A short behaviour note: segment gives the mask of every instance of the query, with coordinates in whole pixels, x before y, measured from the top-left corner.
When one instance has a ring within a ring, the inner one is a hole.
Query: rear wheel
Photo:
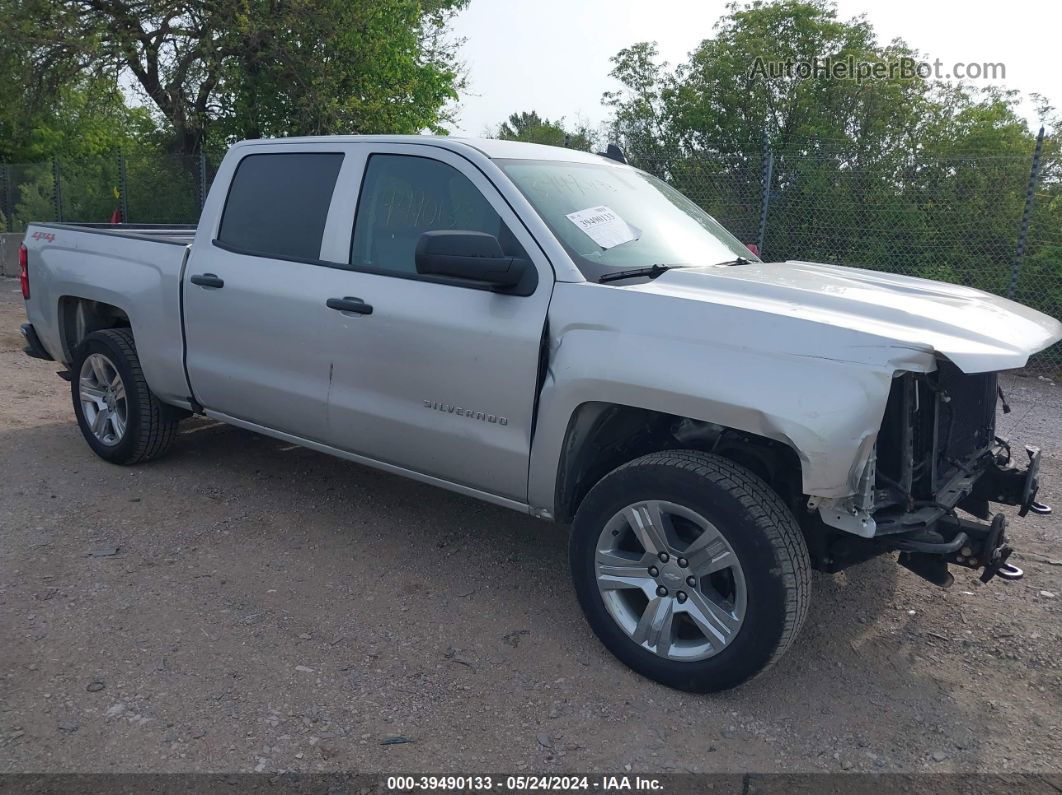
[[[699,692],[721,690],[738,685],[766,669],[790,646],[806,614],[810,591],[810,567],[806,546],[794,517],[776,493],[750,471],[720,456],[693,451],[669,451],[648,455],[615,470],[595,486],[581,504],[574,523],[569,555],[577,594],[592,628],[609,650],[637,672],[672,687]]]
[[[122,328],[94,332],[86,337],[79,347],[73,366],[72,396],[77,422],[88,444],[101,458],[116,464],[134,464],[160,456],[168,450],[174,439],[178,422],[175,410],[159,401],[149,390],[140,365],[131,330]]]

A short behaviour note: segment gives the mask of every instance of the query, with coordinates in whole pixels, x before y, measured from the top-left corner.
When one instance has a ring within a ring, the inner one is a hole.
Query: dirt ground
[[[771,672],[734,692],[702,697],[671,691],[633,674],[603,650],[581,617],[567,574],[566,529],[210,421],[187,421],[171,455],[150,465],[120,469],[93,456],[74,425],[67,384],[55,376],[56,365],[25,358],[17,331],[24,313],[16,281],[0,278],[0,772],[221,771],[499,772],[864,771],[1059,772],[1062,768],[1062,550],[1057,519],[1033,516],[1010,525],[1025,580],[981,585],[971,573],[959,572],[950,591],[937,590],[884,558],[835,576],[816,575],[811,613],[798,642]],[[1001,419],[1001,432],[1045,450],[1043,501],[1062,504],[1062,388],[1037,378],[1009,377],[1003,382],[1014,411]]]

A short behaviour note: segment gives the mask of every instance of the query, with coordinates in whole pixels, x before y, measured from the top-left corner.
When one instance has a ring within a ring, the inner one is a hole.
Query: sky
[[[534,110],[551,119],[583,120],[595,127],[608,117],[599,98],[616,85],[609,77],[611,55],[636,41],[657,41],[662,57],[672,64],[683,61],[702,39],[712,36],[714,23],[725,13],[726,0],[473,0],[455,21],[455,35],[466,39],[461,53],[471,82],[460,104],[454,133],[479,137],[516,111]],[[999,84],[1022,92],[1043,94],[1055,104],[1062,104],[1062,72],[1057,61],[1059,30],[1062,25],[1062,4],[1054,0],[1009,0],[1004,4],[979,0],[838,0],[839,15],[845,19],[865,13],[883,43],[900,36],[930,61],[940,58],[947,70],[955,63],[1004,63],[1007,79],[969,81],[972,86]],[[1030,102],[1021,107],[1031,126],[1037,122]]]

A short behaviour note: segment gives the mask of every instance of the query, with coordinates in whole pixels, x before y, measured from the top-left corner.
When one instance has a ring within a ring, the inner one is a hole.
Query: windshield
[[[498,160],[500,166],[552,230],[587,279],[596,280],[611,271],[657,265],[710,265],[740,257],[756,261],[749,249],[689,199],[660,180],[641,171],[607,165],[554,161]]]

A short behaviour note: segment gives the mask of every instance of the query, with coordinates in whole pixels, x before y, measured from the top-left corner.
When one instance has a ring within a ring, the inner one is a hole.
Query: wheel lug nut
[[[648,570],[650,576],[654,577],[658,576],[659,572],[656,566],[651,566]]]
[[[696,587],[696,579],[693,575],[686,577],[686,582],[688,586],[692,587]]]
[[[680,591],[676,593],[676,597],[679,603],[683,603],[687,600],[687,596],[685,592]]]
[[[668,589],[663,586],[659,586],[656,591],[658,596],[663,597],[668,595]]]
[[[679,557],[678,562],[679,567],[684,568],[688,567],[688,561],[684,558],[680,558]]]
[[[659,555],[659,560],[664,563],[667,563],[669,559],[669,554],[666,552],[660,552]]]

